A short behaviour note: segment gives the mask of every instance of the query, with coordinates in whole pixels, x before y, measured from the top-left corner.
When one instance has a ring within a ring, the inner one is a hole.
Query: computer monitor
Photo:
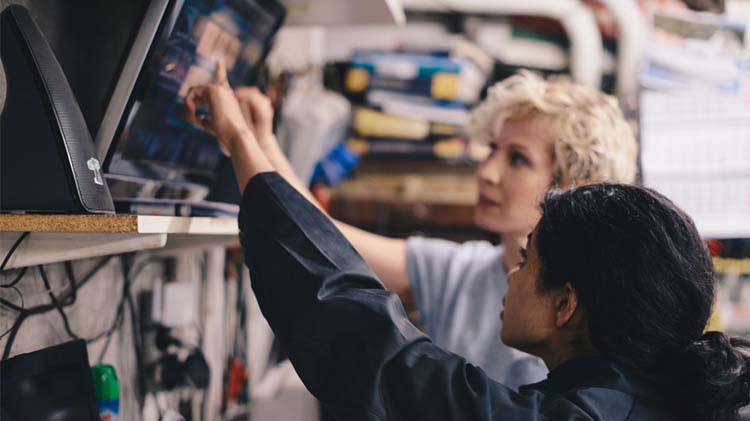
[[[169,199],[196,199],[200,199],[214,179],[221,156],[216,140],[211,135],[187,121],[184,100],[190,86],[212,82],[218,59],[226,63],[230,83],[238,85],[251,83],[257,69],[267,53],[273,36],[285,17],[285,8],[275,0],[153,0],[147,9],[139,31],[113,94],[96,139],[98,155],[103,161],[103,170],[115,197],[144,197],[142,186],[150,185],[152,197],[160,196],[152,186],[171,186]]]

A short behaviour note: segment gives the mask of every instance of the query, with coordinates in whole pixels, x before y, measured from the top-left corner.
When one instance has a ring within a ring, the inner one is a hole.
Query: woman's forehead
[[[503,120],[495,137],[494,142],[499,145],[516,144],[531,149],[541,149],[546,150],[553,142],[552,122],[549,117],[536,115],[517,118],[511,118]]]

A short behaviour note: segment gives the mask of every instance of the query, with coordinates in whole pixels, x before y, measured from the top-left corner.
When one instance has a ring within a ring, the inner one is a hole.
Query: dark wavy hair
[[[623,184],[595,184],[562,191],[549,191],[542,204],[542,215],[535,238],[541,265],[540,287],[544,290],[559,288],[569,281],[573,286],[586,313],[592,343],[598,353],[647,373],[661,373],[672,382],[674,406],[683,411],[682,419],[707,420],[736,420],[738,409],[750,403],[750,341],[729,337],[719,332],[704,333],[715,296],[714,271],[710,255],[691,218],[664,196],[650,189]]]

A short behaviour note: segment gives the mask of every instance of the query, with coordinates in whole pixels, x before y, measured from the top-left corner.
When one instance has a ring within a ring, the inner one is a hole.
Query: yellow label
[[[347,91],[357,93],[365,91],[369,85],[370,79],[370,74],[367,70],[360,68],[353,67],[348,70],[346,79],[345,83]]]
[[[421,140],[426,138],[429,134],[429,123],[421,119],[404,117],[383,113],[372,109],[364,108],[357,108],[354,113],[352,125],[358,136],[369,137],[388,137],[415,140]]]
[[[432,123],[430,130],[432,134],[442,136],[454,136],[458,134],[458,127],[454,125],[450,124],[440,123]]]
[[[456,98],[458,91],[458,75],[454,73],[439,72],[432,76],[431,93],[432,97],[438,99],[451,100]]]
[[[721,273],[733,273],[743,275],[750,274],[750,258],[740,259],[735,258],[731,258],[713,257],[713,261],[716,272]]]
[[[369,144],[365,140],[357,138],[351,138],[347,141],[347,145],[356,155],[361,156],[367,154],[369,148]]]
[[[443,140],[436,142],[433,149],[436,156],[444,158],[457,158],[463,155],[464,149],[463,143],[458,139],[452,139]]]

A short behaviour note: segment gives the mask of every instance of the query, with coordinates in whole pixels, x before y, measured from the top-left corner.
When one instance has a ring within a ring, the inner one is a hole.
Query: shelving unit
[[[15,242],[20,232],[31,232],[29,236],[19,247],[8,262],[7,269],[13,268],[151,249],[161,249],[166,252],[189,248],[224,247],[238,244],[238,226],[235,218],[182,217],[134,215],[9,215],[0,215],[0,254],[4,254]]]
[[[509,0],[442,0],[438,1],[430,0],[401,0],[404,10],[419,12],[434,12],[461,13],[485,16],[538,16],[551,18],[556,20],[563,26],[570,41],[570,68],[573,79],[577,82],[587,86],[599,87],[601,83],[602,53],[602,40],[592,10],[578,0],[558,0],[554,1],[540,0],[515,1]]]
[[[287,9],[286,25],[301,26],[313,26],[372,24],[404,24],[406,19],[400,0],[281,0]]]

